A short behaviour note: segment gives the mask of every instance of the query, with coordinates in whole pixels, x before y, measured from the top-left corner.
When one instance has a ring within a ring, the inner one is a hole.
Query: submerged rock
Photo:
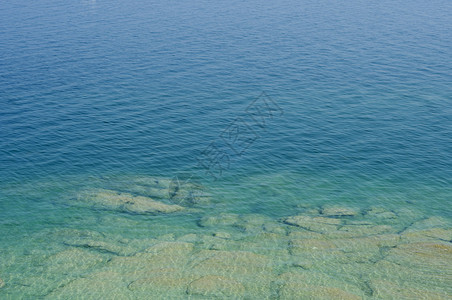
[[[194,246],[192,243],[184,242],[162,242],[148,248],[143,252],[150,253],[164,253],[168,255],[179,255],[183,253],[189,253],[193,250]]]
[[[92,250],[101,253],[107,253],[117,255],[130,255],[134,253],[139,249],[142,250],[141,240],[132,240],[109,237],[102,233],[94,231],[70,229],[60,229],[51,233],[51,238],[58,241],[61,241],[63,245],[80,248],[79,250]]]
[[[275,222],[269,217],[264,215],[258,214],[240,215],[232,213],[220,213],[222,214],[211,216],[205,216],[199,221],[199,225],[203,227],[211,227],[226,226],[230,226],[241,231],[246,234],[255,234],[263,231],[264,229],[268,231],[272,230],[281,232],[285,233],[284,228],[279,224]]]
[[[178,204],[186,206],[201,205],[205,205],[210,203],[211,195],[204,191],[203,187],[199,185],[191,183],[187,183],[187,184],[173,188],[169,188],[169,198],[172,203]]]
[[[0,288],[3,288],[5,285],[4,281],[0,278]]]
[[[329,241],[325,240],[292,240],[289,244],[289,251],[292,256],[291,261],[293,265],[297,265],[304,269],[323,269],[325,265],[349,263],[353,261],[346,254]]]
[[[352,238],[338,239],[331,240],[336,246],[342,250],[347,251],[367,251],[380,248],[392,248],[398,245],[401,240],[399,235],[395,234],[383,234],[379,235]]]
[[[341,239],[335,239],[333,241],[339,251],[343,252],[346,259],[345,263],[373,263],[383,259],[388,250],[396,246],[400,241],[400,236],[393,234],[385,234],[387,235],[382,235],[362,237]]]
[[[224,239],[229,239],[231,238],[231,234],[224,232],[217,232],[213,234],[213,236]]]
[[[383,213],[388,212],[388,210],[382,207],[376,206],[372,206],[365,210],[365,214],[371,216],[372,216]]]
[[[233,241],[213,235],[202,235],[200,238],[200,244],[203,249],[218,250],[229,250],[234,247],[235,243]]]
[[[397,219],[397,215],[393,212],[390,211],[386,212],[379,214],[376,215],[377,218],[389,220],[390,219]]]
[[[339,228],[337,232],[332,233],[330,237],[333,238],[359,237],[363,236],[374,235],[384,234],[394,232],[394,228],[388,225],[344,225]]]
[[[175,239],[175,234],[173,233],[166,233],[168,234],[161,235],[156,238],[157,240],[166,241],[174,241]]]
[[[273,220],[269,217],[261,214],[246,214],[240,216],[240,223],[244,223],[248,224],[262,227],[266,222],[269,222]]]
[[[107,188],[124,192],[141,195],[155,199],[163,200],[167,200],[174,204],[186,206],[190,206],[198,204],[209,204],[211,196],[206,191],[204,187],[189,180],[185,180],[175,177],[173,179],[148,176],[132,176],[130,177],[123,178],[119,181],[108,182]]]
[[[408,230],[400,236],[404,242],[414,242],[429,241],[440,240],[446,242],[452,242],[452,229],[434,228],[419,230]]]
[[[356,263],[373,263],[381,259],[386,251],[392,247],[395,247],[400,241],[400,236],[393,234],[348,238],[328,238],[323,235],[316,238],[310,238],[298,237],[293,233],[288,238],[292,237],[288,244],[289,253],[293,256],[292,262],[297,265],[305,269],[311,269],[311,268],[334,264],[338,265]]]
[[[199,223],[201,227],[220,226],[231,226],[239,222],[239,215],[237,214],[225,213],[221,213],[221,214],[214,216],[206,216],[201,219]]]
[[[389,294],[394,293],[393,299],[448,299],[445,295],[450,295],[452,279],[452,267],[449,265],[452,260],[452,244],[438,241],[436,242],[421,242],[397,245],[397,247],[389,249],[383,260],[379,261],[374,267],[375,271],[367,273],[373,283],[376,297],[387,299]],[[442,298],[437,296],[442,295]]]
[[[344,207],[336,206],[324,206],[321,211],[321,214],[325,216],[335,217],[350,216],[355,216],[359,214],[359,210],[357,209]]]
[[[135,299],[181,299],[186,296],[187,286],[197,277],[193,274],[185,273],[178,269],[157,269],[146,273],[144,278],[140,278],[130,283],[128,287],[133,293]]]
[[[184,209],[182,206],[171,204],[166,204],[152,199],[148,197],[140,196],[136,196],[128,193],[124,193],[112,190],[100,189],[86,193],[81,198],[94,202],[96,204],[112,209],[128,212],[141,214],[158,213],[172,213],[180,211]]]
[[[134,194],[138,194],[155,198],[168,199],[169,185],[170,187],[171,180],[167,178],[154,177],[150,176],[128,176],[124,178],[119,178],[115,180],[109,180],[107,184],[108,188],[125,192],[129,192]]]
[[[301,273],[297,272],[290,272],[282,274],[275,280],[278,287],[278,291],[279,299],[342,299],[362,299],[363,293],[358,287],[343,281],[341,281],[322,273],[305,271]]]
[[[193,249],[193,244],[184,242],[160,242],[150,247],[143,252],[138,253],[132,256],[119,256],[115,257],[108,263],[106,267],[113,270],[121,269],[120,270],[129,274],[129,278],[133,278],[138,279],[146,275],[162,268],[166,269],[170,268],[179,269],[185,266],[188,262],[191,256]]]
[[[331,241],[330,240],[314,239],[304,239],[300,240],[294,239],[296,240],[291,240],[289,243],[289,252],[293,255],[300,255],[304,254],[308,251],[314,251],[329,250],[337,248],[335,244]]]
[[[127,246],[121,246],[111,243],[99,240],[83,239],[66,239],[64,242],[65,245],[90,249],[103,253],[108,253],[116,255],[131,255],[136,251],[132,248]]]
[[[320,209],[318,208],[309,208],[311,209],[306,209],[303,213],[303,214],[313,216],[318,216],[320,213]]]
[[[382,207],[377,207],[373,206],[364,211],[365,216],[372,218],[380,219],[382,220],[397,219],[397,214],[392,211],[386,209]]]
[[[266,232],[265,231],[252,235],[248,235],[238,240],[235,246],[234,250],[246,251],[271,257],[274,263],[283,263],[284,260],[288,258],[289,253],[287,247],[288,239],[286,235],[282,235],[274,233]]]
[[[342,222],[341,220],[333,218],[321,217],[313,217],[302,215],[297,215],[299,216],[294,216],[286,218],[284,222],[290,225],[294,225],[312,231],[321,233],[335,231],[339,228],[338,227]]]
[[[106,259],[102,255],[90,252],[89,251],[76,248],[71,248],[73,249],[68,249],[50,256],[44,263],[46,267],[46,272],[50,272],[53,274],[65,274],[73,276],[80,274],[89,270],[95,266],[103,263]]]
[[[209,297],[232,298],[242,297],[245,291],[245,287],[239,282],[222,276],[212,275],[208,275],[191,282],[186,292],[191,295],[199,295]]]
[[[231,276],[234,274],[239,274],[243,275],[250,274],[257,274],[271,269],[271,261],[268,257],[250,252],[244,251],[227,251],[205,250],[199,253],[195,259],[193,270],[199,272],[206,272],[207,274],[220,275],[224,276],[226,275]],[[199,264],[195,262],[200,261]]]
[[[293,227],[297,230],[291,230],[289,234],[288,235],[289,238],[294,239],[323,239],[326,237],[321,233],[315,232],[299,228]]]
[[[261,232],[263,229],[265,223],[267,222],[271,222],[270,218],[266,216],[258,214],[245,214],[247,215],[242,215],[240,216],[238,221],[234,224],[234,228],[235,227],[246,233],[254,233]]]
[[[401,244],[390,250],[386,258],[386,260],[402,265],[430,272],[444,272],[444,274],[451,274],[452,270],[450,263],[452,260],[452,244],[438,241],[439,242],[422,242],[405,244]]]
[[[389,281],[400,288],[405,287],[415,287],[420,290],[431,291],[436,291],[440,293],[450,293],[451,279],[450,273],[447,272],[446,266],[438,270],[434,267],[415,267],[404,264],[400,264],[397,262],[391,262],[385,259],[378,262],[370,268],[364,273],[368,281],[375,282],[379,281],[383,283]]]
[[[187,234],[182,236],[177,239],[177,241],[185,242],[194,243],[199,241],[199,236],[197,234],[193,234],[193,233],[191,234]]]
[[[415,220],[420,220],[425,218],[425,214],[421,210],[415,209],[412,207],[405,207],[395,210],[394,211],[401,220],[408,220],[411,222],[413,222]]]
[[[210,285],[206,291],[200,287],[196,289],[200,294],[209,292],[207,299],[212,299],[214,294],[227,294],[232,293],[233,296],[228,297],[224,296],[218,298],[237,299],[265,299],[271,294],[270,287],[271,280],[274,280],[274,272],[273,267],[276,261],[268,256],[246,251],[229,251],[207,250],[203,250],[195,254],[193,259],[187,267],[192,273],[202,276],[210,276],[197,283],[197,286],[210,281]],[[234,279],[223,286],[220,280],[224,278]],[[241,294],[246,290],[246,295]],[[234,282],[240,282],[240,285]],[[240,286],[243,285],[244,289]]]
[[[279,223],[275,222],[266,222],[263,226],[264,231],[278,234],[285,235],[287,234],[286,226],[287,227],[289,226],[285,225],[284,226]]]
[[[359,300],[363,299],[362,297],[351,293],[339,288],[325,286],[315,285],[308,285],[304,283],[295,283],[291,282],[283,284],[278,293],[280,299],[307,299],[340,300]]]
[[[76,279],[61,287],[55,290],[45,297],[48,299],[102,299],[108,298],[115,299],[133,299],[131,291],[127,288],[127,284],[119,273],[110,271],[104,271],[102,272],[93,273],[85,277]]]
[[[380,299],[422,299],[437,300],[450,299],[448,293],[444,292],[443,293],[429,290],[423,288],[418,286],[411,286],[404,284],[399,284],[392,281],[386,280],[371,280],[369,284],[373,292],[373,297]]]
[[[409,232],[426,229],[435,228],[451,228],[452,226],[451,222],[448,220],[442,217],[434,216],[436,217],[431,217],[416,221],[410,226],[409,227],[405,232]]]
[[[76,239],[84,239],[101,240],[105,238],[105,235],[99,232],[90,230],[81,230],[75,229],[66,228],[62,229],[58,229],[49,233],[46,234],[53,239],[59,240]]]

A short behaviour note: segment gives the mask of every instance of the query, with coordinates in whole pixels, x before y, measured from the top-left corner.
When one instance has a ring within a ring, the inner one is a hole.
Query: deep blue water
[[[200,179],[218,195],[212,210],[257,212],[277,217],[288,214],[298,202],[345,203],[364,207],[375,203],[393,207],[411,207],[432,215],[451,217],[452,181],[452,48],[451,1],[427,1],[217,1],[24,1],[0,2],[0,213],[1,249],[27,244],[29,234],[54,226],[96,226],[97,213],[74,205],[74,191],[108,176],[127,176],[137,174],[171,177],[179,172],[200,173],[197,164],[201,152],[219,137],[237,117],[247,118],[246,107],[264,91],[284,113],[270,118],[256,140],[240,157],[234,155],[218,180]],[[281,188],[273,192],[272,185]]]

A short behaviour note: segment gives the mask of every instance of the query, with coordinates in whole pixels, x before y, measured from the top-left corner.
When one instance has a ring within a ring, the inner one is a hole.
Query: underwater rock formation
[[[109,242],[102,241],[98,240],[82,239],[69,239],[64,242],[64,244],[70,246],[93,249],[99,252],[110,253],[116,255],[130,255],[134,253],[134,249],[126,245],[122,245],[122,246]]]
[[[237,298],[242,297],[245,291],[245,287],[238,281],[221,276],[213,275],[206,275],[190,283],[190,284],[186,292],[190,295],[199,295],[208,297],[231,298]]]
[[[119,182],[115,182],[111,183],[113,189],[149,197],[161,200],[167,200],[174,204],[185,206],[202,205],[210,203],[210,196],[202,185],[193,182],[188,180],[179,179],[178,176],[172,179],[159,177],[139,176],[135,177],[131,176],[125,178]]]
[[[377,299],[420,299],[439,300],[450,299],[450,296],[445,293],[430,291],[421,287],[417,285],[403,284],[396,283],[392,281],[388,280],[371,280],[369,284],[373,292],[372,296]]]
[[[81,271],[81,272],[89,270],[98,265],[106,261],[106,259],[101,255],[77,248],[70,248],[51,256],[43,263],[46,267],[46,272],[57,273],[73,273],[74,270]]]
[[[137,196],[127,193],[120,192],[112,190],[100,189],[84,193],[81,198],[92,202],[95,204],[111,209],[140,214],[159,213],[172,213],[180,211],[184,209],[181,205],[167,204],[152,199],[148,197],[141,196]]]
[[[355,209],[337,206],[323,206],[321,210],[321,214],[325,216],[333,217],[342,216],[355,216],[359,214],[359,210]]]
[[[94,272],[85,277],[81,277],[75,280],[74,280],[50,293],[46,298],[49,299],[72,299],[76,298],[81,299],[102,299],[108,296],[114,299],[131,299],[130,291],[128,290],[126,281],[124,281],[122,277],[118,272],[106,271]]]
[[[39,272],[20,282],[22,290],[28,287],[38,290],[43,298],[54,299],[73,297],[94,299],[105,298],[105,294],[120,299],[135,299],[148,298],[151,294],[153,299],[223,299],[419,299],[449,299],[451,294],[452,230],[443,218],[420,218],[412,221],[402,230],[392,225],[392,218],[382,218],[374,216],[390,212],[382,209],[363,210],[370,213],[326,217],[320,209],[315,216],[312,211],[308,215],[301,213],[279,219],[257,214],[244,215],[225,213],[217,215],[197,216],[198,226],[182,232],[176,227],[157,236],[146,236],[142,239],[131,239],[115,235],[111,237],[96,231],[60,229],[49,235],[61,241],[61,250],[36,262]],[[8,279],[8,285],[1,290],[6,290],[14,280]],[[393,211],[394,215],[399,216],[399,211]]]
[[[199,223],[200,226],[204,227],[223,226],[232,225],[236,224],[239,220],[239,214],[222,213],[221,214],[213,216],[208,216],[202,217]]]
[[[339,219],[323,217],[314,217],[302,215],[295,216],[289,217],[285,219],[285,223],[303,228],[312,231],[320,233],[335,231],[338,229],[339,225],[343,222]]]
[[[364,293],[356,286],[334,278],[325,274],[318,272],[311,272],[306,271],[302,272],[290,272],[284,273],[277,277],[276,281],[278,289],[278,293],[279,299],[352,299],[363,299]]]

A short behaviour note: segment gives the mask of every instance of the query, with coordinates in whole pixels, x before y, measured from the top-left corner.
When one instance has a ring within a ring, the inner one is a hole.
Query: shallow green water
[[[449,218],[420,209],[401,195],[398,188],[381,190],[379,203],[365,197],[369,189],[350,186],[349,193],[363,201],[332,201],[347,195],[330,196],[341,191],[342,179],[335,182],[311,178],[312,182],[300,190],[294,182],[303,182],[304,174],[283,173],[248,176],[222,186],[196,186],[206,196],[201,203],[189,204],[190,198],[170,199],[165,190],[154,189],[157,180],[162,188],[171,181],[165,178],[142,175],[114,175],[99,177],[68,177],[57,185],[53,180],[41,180],[20,185],[23,192],[36,199],[53,195],[51,205],[40,207],[42,215],[25,223],[11,221],[1,224],[7,234],[2,236],[2,261],[2,280],[7,284],[1,289],[6,298],[87,298],[138,299],[150,297],[158,299],[179,298],[207,299],[214,298],[256,298],[280,299],[309,298],[339,299],[408,298],[446,299],[450,294],[451,223]],[[108,202],[116,196],[125,197],[128,202],[138,203],[138,199],[156,200],[170,206],[184,203],[183,210],[169,213],[142,212],[129,204]],[[10,196],[18,189],[11,184],[1,190]],[[265,206],[271,199],[279,199],[280,203],[273,202],[273,210]],[[188,184],[180,186],[180,193]],[[105,192],[113,189],[113,195]]]

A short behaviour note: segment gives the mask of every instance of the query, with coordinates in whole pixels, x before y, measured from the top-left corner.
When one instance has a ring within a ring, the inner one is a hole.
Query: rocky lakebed
[[[182,232],[175,227],[159,235],[137,238],[110,234],[85,228],[60,228],[45,231],[34,237],[56,241],[60,248],[54,253],[29,252],[26,256],[12,256],[2,267],[19,263],[27,266],[20,273],[0,272],[0,298],[12,298],[19,293],[29,298],[60,299],[301,299],[452,299],[452,227],[449,219],[437,216],[426,216],[408,209],[391,210],[380,206],[356,208],[339,205],[324,205],[320,206],[299,204],[291,215],[277,219],[263,214],[248,214],[217,212],[205,208],[212,200],[210,195],[194,184],[179,185],[171,188],[171,180],[147,178],[130,185],[81,190],[76,199],[97,209],[127,214],[132,218],[139,215],[162,216],[178,216],[189,213],[195,215],[197,229]]]

